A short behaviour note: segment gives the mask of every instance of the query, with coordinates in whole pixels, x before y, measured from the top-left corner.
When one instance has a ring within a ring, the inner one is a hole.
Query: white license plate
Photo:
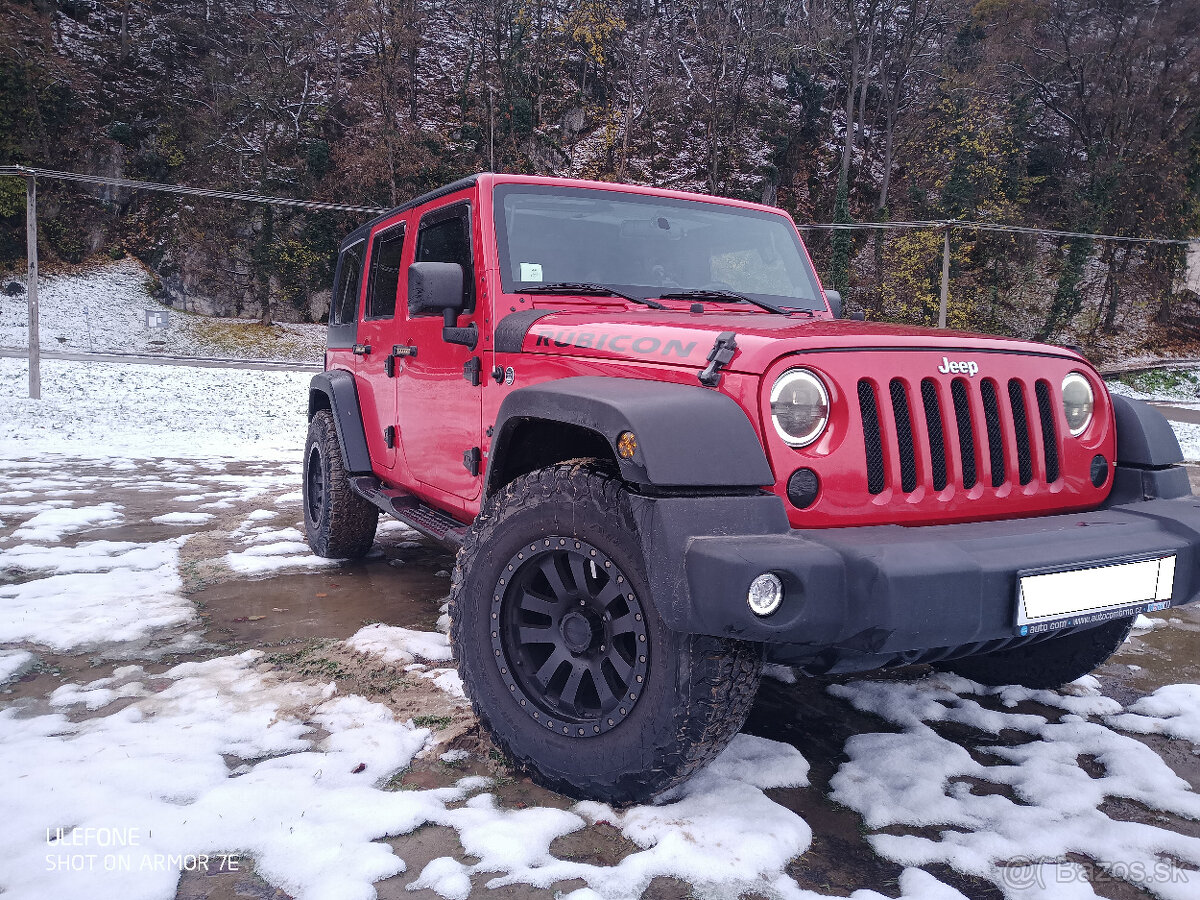
[[[1066,627],[1115,617],[1117,611],[1132,613],[1135,607],[1142,611],[1170,607],[1176,556],[1115,563],[1080,569],[1025,575],[1019,578],[1017,624],[1022,633],[1042,631],[1048,627]]]

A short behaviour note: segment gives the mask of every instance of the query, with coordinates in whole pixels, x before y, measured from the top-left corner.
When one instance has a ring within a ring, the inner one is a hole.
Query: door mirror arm
[[[443,311],[444,322],[442,336],[445,342],[467,346],[470,350],[474,350],[478,341],[478,330],[474,322],[469,323],[466,327],[457,327],[457,321],[459,310],[453,307],[446,307]]]

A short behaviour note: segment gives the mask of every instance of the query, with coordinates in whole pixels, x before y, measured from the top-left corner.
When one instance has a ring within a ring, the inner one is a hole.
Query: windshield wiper
[[[574,294],[587,294],[613,296],[657,309],[667,309],[664,305],[653,300],[630,295],[601,284],[584,282],[557,282],[521,288],[519,293]]]
[[[713,289],[697,289],[665,293],[660,296],[664,299],[707,299],[717,301],[740,301],[749,303],[776,314],[788,315],[792,312],[803,311],[798,309],[788,309],[732,291]]]

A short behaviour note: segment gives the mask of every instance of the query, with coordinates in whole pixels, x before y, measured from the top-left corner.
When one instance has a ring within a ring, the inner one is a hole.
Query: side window
[[[394,316],[399,285],[401,263],[404,241],[404,225],[400,224],[376,235],[372,245],[366,316],[372,318],[390,318]]]
[[[465,203],[447,210],[440,210],[430,214],[423,219],[418,234],[415,261],[422,262],[427,261],[457,263],[462,266],[464,277],[464,308],[469,311],[474,308],[474,279],[471,250],[471,241],[469,208]]]
[[[342,252],[338,268],[338,277],[331,305],[331,325],[346,325],[355,323],[362,270],[362,257],[366,242],[358,242]]]

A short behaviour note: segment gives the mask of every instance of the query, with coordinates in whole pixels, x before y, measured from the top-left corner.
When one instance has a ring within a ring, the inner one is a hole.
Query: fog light
[[[779,608],[783,599],[783,585],[779,578],[773,573],[766,573],[757,577],[752,583],[749,590],[747,599],[749,607],[754,614],[765,617],[771,615]]]
[[[1102,455],[1097,454],[1092,460],[1090,470],[1091,483],[1097,488],[1102,487],[1108,478],[1109,468],[1106,458]]]

